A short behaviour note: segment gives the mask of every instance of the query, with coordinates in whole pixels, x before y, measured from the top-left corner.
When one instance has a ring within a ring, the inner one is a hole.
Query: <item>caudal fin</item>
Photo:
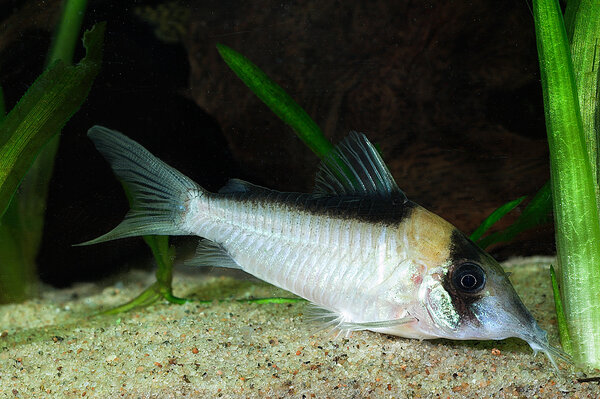
[[[202,194],[204,190],[190,179],[157,158],[139,144],[116,131],[100,126],[95,126],[88,130],[88,136],[94,143],[99,152],[106,158],[114,172],[123,184],[131,197],[132,206],[125,218],[119,225],[109,232],[97,238],[77,245],[87,245],[127,237],[145,235],[184,235],[190,233],[182,229],[183,219],[190,199]]]

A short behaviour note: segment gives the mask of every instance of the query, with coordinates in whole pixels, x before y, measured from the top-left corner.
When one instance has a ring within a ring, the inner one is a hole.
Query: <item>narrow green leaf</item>
[[[305,111],[277,84],[270,79],[263,71],[245,57],[223,44],[217,44],[217,48],[222,58],[234,72],[250,89],[256,95],[283,121],[290,126],[309,148],[321,158],[325,158],[333,148],[332,144],[326,139],[321,130]]]
[[[22,257],[20,250],[20,244],[16,239],[11,229],[0,228],[0,246],[2,256],[0,264],[0,303],[20,302],[25,299],[30,294],[31,286],[30,282],[35,280],[36,277],[34,268],[22,267],[18,267]]]
[[[261,304],[285,304],[294,303],[305,302],[306,300],[302,298],[294,298],[274,297],[269,298],[246,299],[239,299],[238,302],[252,303]]]
[[[586,146],[593,176],[595,177],[596,197],[600,199],[600,153],[598,149],[598,137],[600,133],[600,115],[598,111],[598,104],[600,93],[598,84],[600,71],[600,0],[568,0],[565,11],[565,26],[570,44],[572,62],[579,103]]]
[[[155,282],[154,284],[147,288],[140,294],[136,297],[130,301],[126,303],[113,308],[107,309],[96,314],[98,315],[113,315],[127,312],[134,309],[146,307],[154,303],[161,298],[160,289],[159,291],[158,282]]]
[[[85,12],[87,0],[66,0],[62,2],[64,8],[53,41],[48,57],[47,65],[59,59],[63,60],[66,64],[72,64],[76,40],[78,38]]]
[[[36,259],[42,236],[47,194],[59,141],[58,133],[45,144],[21,182],[18,190],[0,221],[0,236],[6,237],[0,241],[0,258],[3,262],[0,266],[0,273],[4,276],[13,276],[12,281],[4,277],[0,282],[0,303],[18,301],[25,298],[26,292],[36,284]],[[56,31],[62,34],[57,34],[49,54],[47,65],[59,58],[71,66],[73,53],[80,36],[79,33],[85,8],[85,1],[79,0],[63,0],[64,9]],[[5,116],[0,113],[0,123]]]
[[[557,317],[557,321],[560,338],[562,347],[565,352],[572,354],[572,348],[565,316],[559,288],[554,267],[551,264],[550,269],[552,286]]]
[[[521,203],[527,196],[523,196],[521,197],[509,202],[502,205],[492,212],[481,224],[470,236],[470,239],[476,242],[482,237],[485,232],[499,220],[511,211]]]
[[[550,222],[552,214],[552,204],[551,197],[550,182],[548,181],[535,195],[519,217],[512,225],[501,231],[490,234],[476,242],[482,248],[486,248],[494,243],[503,242],[508,242],[512,240],[519,234],[534,227],[545,223]]]
[[[66,122],[79,108],[85,99],[100,68],[102,56],[102,45],[106,23],[100,23],[84,34],[84,45],[87,51],[86,57],[76,66],[68,66],[62,61],[55,62],[36,80],[17,104],[0,124],[0,216],[3,215],[9,202],[19,183],[42,147]]]
[[[562,300],[575,362],[600,368],[600,302],[598,298],[600,287],[600,226],[595,187],[595,177],[592,171],[584,134],[569,44],[562,17],[560,6],[557,0],[533,0],[533,8],[537,45],[539,57],[547,134],[550,150],[550,163],[560,287]],[[597,3],[582,18],[600,18],[600,11]],[[590,42],[586,46],[596,46]]]
[[[225,45],[217,44],[217,48],[221,56],[238,77],[283,121],[291,127],[302,141],[319,157],[328,164],[336,164],[341,168],[333,168],[336,173],[345,174],[344,178],[356,184],[356,178],[345,163],[340,160],[337,155],[329,156],[334,147],[324,135],[322,131],[310,117],[280,86],[273,81],[259,68],[246,58]]]

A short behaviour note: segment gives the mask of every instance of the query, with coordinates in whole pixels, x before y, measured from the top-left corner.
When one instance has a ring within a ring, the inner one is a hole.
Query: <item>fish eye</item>
[[[471,262],[465,262],[457,267],[452,276],[453,285],[459,290],[465,293],[475,293],[481,291],[485,285],[486,279],[485,273],[479,265]]]

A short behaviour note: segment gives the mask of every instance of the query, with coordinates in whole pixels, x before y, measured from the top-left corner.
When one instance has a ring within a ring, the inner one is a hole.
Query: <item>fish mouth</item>
[[[528,318],[530,318],[530,324],[521,334],[517,334],[517,336],[527,342],[534,352],[534,355],[541,351],[546,355],[558,373],[560,370],[557,364],[558,359],[572,366],[574,363],[570,355],[558,348],[550,345],[547,332],[539,326],[533,317],[527,312]]]
[[[569,365],[573,365],[574,363],[570,355],[560,349],[550,345],[547,332],[540,327],[532,316],[515,294],[512,305],[507,308],[499,304],[498,298],[490,299],[476,306],[476,314],[481,315],[479,320],[483,325],[492,326],[488,331],[489,335],[496,339],[503,339],[511,337],[515,337],[526,341],[536,354],[541,351],[546,355],[556,371],[560,373],[557,362],[561,361]],[[493,309],[504,308],[504,312],[490,312],[486,309]]]
[[[547,334],[544,332],[543,336],[538,336],[526,335],[518,337],[527,342],[534,352],[534,355],[541,351],[545,354],[557,372],[561,372],[557,364],[558,360],[562,361],[570,366],[574,364],[572,357],[561,349],[554,347],[550,345],[547,338]]]

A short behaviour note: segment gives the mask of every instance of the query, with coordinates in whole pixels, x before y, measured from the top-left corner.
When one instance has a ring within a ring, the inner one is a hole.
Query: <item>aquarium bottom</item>
[[[347,338],[335,336],[307,322],[307,303],[281,304],[262,304],[238,302],[233,299],[291,295],[240,273],[201,273],[196,270],[179,270],[175,275],[175,295],[200,299],[216,299],[210,303],[191,302],[183,305],[161,303],[122,315],[87,317],[95,312],[124,303],[153,282],[153,273],[133,271],[101,284],[80,284],[67,290],[45,289],[39,298],[17,305],[0,306],[0,397],[123,397],[127,398],[218,397],[326,397],[336,398],[359,397],[523,397],[554,398],[568,392],[571,397],[597,397],[599,392],[597,383],[579,383],[569,374],[565,377],[557,376],[543,354],[534,355],[526,343],[516,339],[501,341],[418,341],[368,332],[358,332]],[[552,343],[558,342],[548,270],[551,258],[524,258],[506,263],[516,289],[543,328],[547,329]]]

